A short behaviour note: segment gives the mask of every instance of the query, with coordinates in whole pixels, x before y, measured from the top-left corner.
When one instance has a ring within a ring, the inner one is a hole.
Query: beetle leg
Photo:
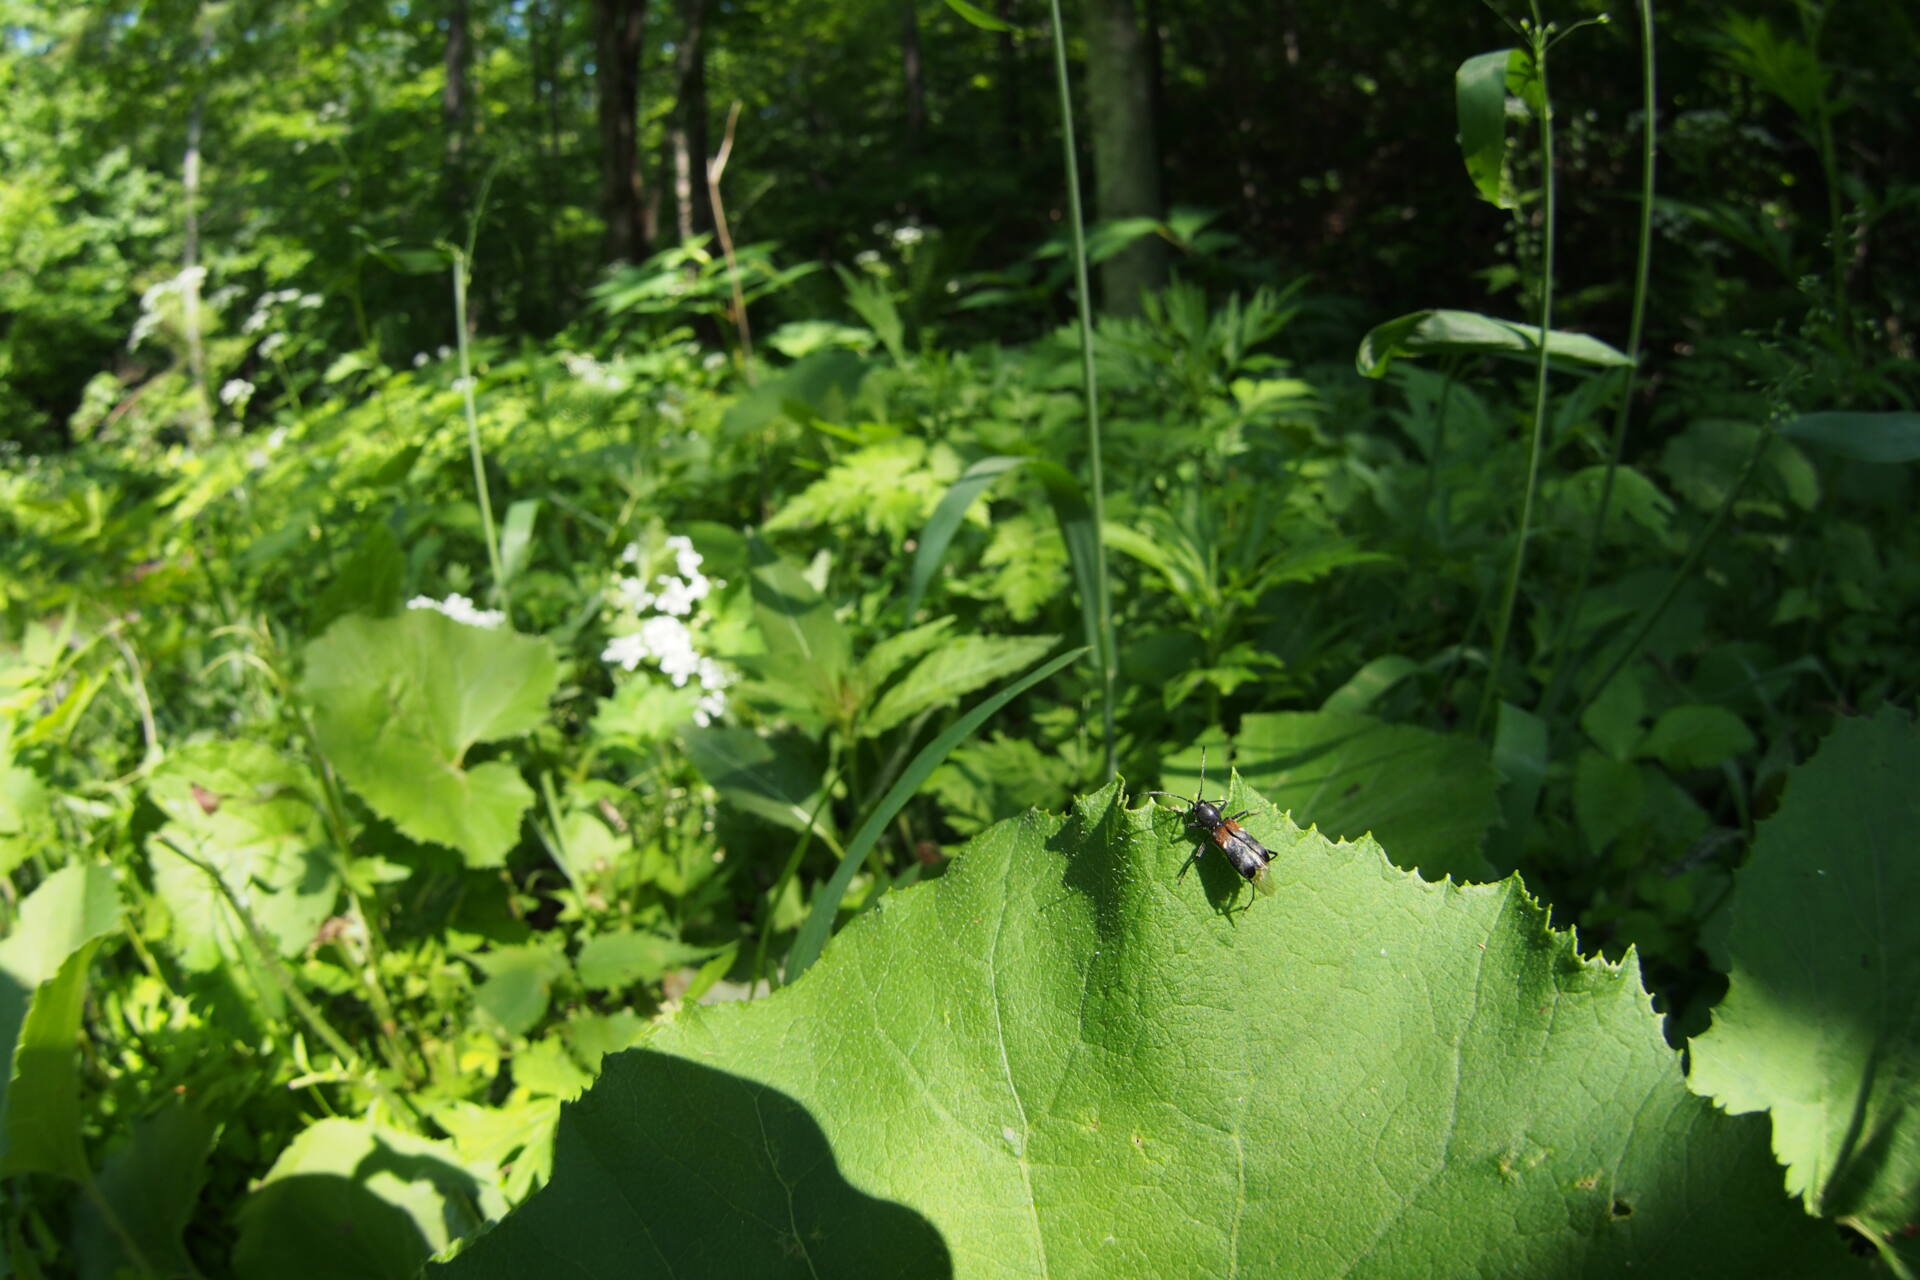
[[[1196,864],[1204,850],[1204,846],[1196,849],[1183,865],[1176,878],[1177,881],[1183,879],[1189,870]]]

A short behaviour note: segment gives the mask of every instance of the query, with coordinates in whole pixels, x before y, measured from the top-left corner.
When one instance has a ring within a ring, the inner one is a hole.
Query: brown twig
[[[751,382],[752,343],[750,330],[737,262],[720,191],[720,182],[733,146],[736,126],[742,104],[736,99],[730,107],[723,142],[718,152],[707,166],[707,184],[714,215],[716,233],[727,265],[732,294],[732,313],[740,338],[744,368]]]

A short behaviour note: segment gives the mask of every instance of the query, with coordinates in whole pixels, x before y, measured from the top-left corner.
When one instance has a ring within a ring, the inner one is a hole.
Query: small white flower
[[[266,336],[260,343],[258,347],[258,353],[263,357],[269,357],[289,340],[284,332],[276,332]]]
[[[244,379],[234,378],[223,384],[218,393],[221,403],[231,406],[239,402],[243,402],[252,396],[255,390],[254,384]]]
[[[871,266],[879,263],[881,259],[878,251],[869,249],[861,251],[855,255],[854,261],[857,266]]]
[[[284,426],[274,428],[267,440],[267,448],[276,450],[285,442],[290,430]]]
[[[632,671],[648,654],[642,639],[637,633],[614,637],[603,650],[601,657],[607,663],[620,666],[627,671]]]
[[[893,240],[896,245],[902,247],[910,247],[923,241],[927,232],[919,226],[908,224],[895,229],[892,235]]]
[[[431,609],[461,623],[485,629],[497,629],[504,621],[504,613],[496,610],[481,610],[466,596],[456,593],[449,596],[443,601],[438,601],[426,596],[417,596],[407,602],[408,609]]]
[[[637,613],[642,612],[653,607],[655,600],[654,594],[648,590],[644,581],[637,577],[627,577],[617,580],[614,586],[615,597],[622,606]]]
[[[476,384],[474,378],[470,376],[454,378],[450,384],[451,389],[463,392],[471,390]]]
[[[709,580],[696,574],[691,580],[684,580],[662,574],[658,579],[660,590],[654,602],[663,613],[683,617],[691,613],[695,604],[709,593],[710,585]]]
[[[412,364],[415,369],[422,368],[429,362],[430,357],[428,353],[423,351],[415,354],[412,360]]]
[[[703,557],[694,547],[690,538],[683,535],[673,535],[666,539],[667,548],[675,554],[677,571],[682,577],[691,578],[698,576],[698,571],[703,561]]]

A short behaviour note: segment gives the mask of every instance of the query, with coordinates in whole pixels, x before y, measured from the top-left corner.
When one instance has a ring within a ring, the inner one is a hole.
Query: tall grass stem
[[[1628,362],[1616,411],[1601,490],[1576,579],[1553,644],[1555,668],[1539,704],[1542,718],[1550,717],[1574,675],[1568,664],[1568,645],[1597,561],[1629,421],[1637,366],[1641,347],[1650,277],[1652,211],[1657,150],[1656,77],[1652,0],[1638,0],[1642,48],[1643,97],[1642,171],[1635,280],[1626,347]]]
[[[1525,561],[1544,450],[1548,385],[1548,341],[1552,332],[1556,223],[1556,186],[1554,174],[1553,114],[1546,57],[1551,32],[1542,23],[1537,0],[1531,6],[1534,22],[1527,28],[1538,82],[1543,195],[1543,240],[1538,324],[1540,343],[1536,361],[1532,437],[1526,483],[1518,531],[1495,623],[1494,638],[1486,680],[1475,722],[1483,732],[1498,695],[1504,656]]]
[[[1101,432],[1093,342],[1092,304],[1064,32],[1059,0],[1050,0],[1055,71],[1059,100],[1079,321],[1079,331],[1088,421],[1088,479],[1093,531],[1095,611],[1099,622],[1096,640],[1104,750],[1104,780],[1116,776],[1115,673],[1115,643],[1104,541],[1104,507]]]

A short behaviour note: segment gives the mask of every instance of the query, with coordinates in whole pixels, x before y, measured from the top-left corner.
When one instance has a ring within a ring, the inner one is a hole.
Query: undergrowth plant
[[[1530,7],[1519,48],[1466,60],[1455,89],[1468,176],[1539,247],[1526,321],[1434,305],[1374,327],[1351,362],[1312,341],[1351,312],[1270,270],[1241,277],[1200,213],[1094,229],[998,294],[1041,310],[1073,274],[1077,317],[1030,341],[961,344],[993,282],[944,289],[937,254],[905,215],[839,273],[744,244],[724,263],[701,242],[607,274],[569,330],[505,343],[463,312],[494,266],[475,238],[453,256],[455,331],[444,352],[388,350],[375,323],[334,360],[295,280],[261,291],[293,337],[229,333],[213,278],[204,333],[210,376],[260,372],[203,430],[184,432],[177,370],[132,388],[106,377],[80,407],[81,445],[0,472],[0,1166],[0,1273],[55,1276],[768,1275],[1912,1275],[1919,1194],[1915,803],[1912,495],[1920,432],[1891,363],[1853,380],[1838,351],[1881,332],[1835,266],[1799,330],[1726,335],[1671,363],[1655,345],[1653,13],[1643,4],[1638,248],[1624,345],[1556,329],[1556,158],[1546,59],[1563,32]],[[1844,97],[1816,71],[1822,9],[1794,44],[1731,22],[1757,83],[1786,74],[1831,185]],[[1091,313],[1084,248],[1144,233],[1189,255],[1176,281],[1126,321]],[[1148,790],[1196,795],[1204,759],[1222,808],[1276,854],[1262,899]],[[440,273],[450,254],[368,240],[367,269]],[[1067,107],[1070,45],[1053,12],[1056,85]],[[1512,119],[1538,127],[1537,159],[1509,144]]]

